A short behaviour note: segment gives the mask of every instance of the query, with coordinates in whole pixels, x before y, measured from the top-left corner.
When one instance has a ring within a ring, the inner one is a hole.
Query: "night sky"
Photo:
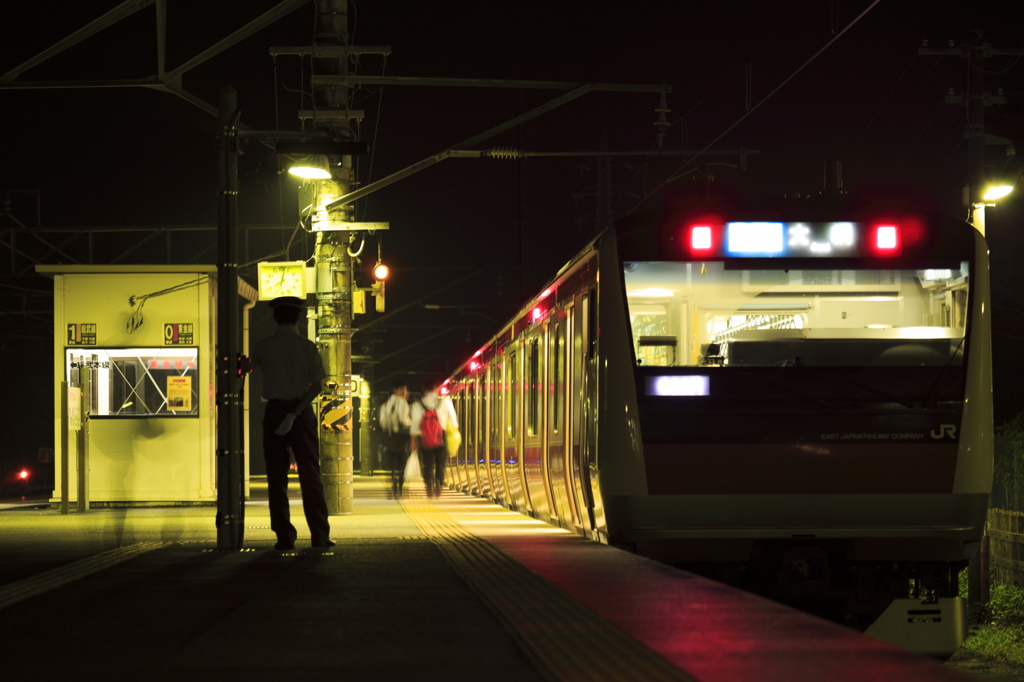
[[[943,102],[947,91],[966,92],[968,71],[964,58],[917,55],[923,38],[934,48],[964,42],[977,27],[996,48],[1024,48],[1024,12],[1018,3],[939,0],[882,0],[767,101],[762,101],[871,4],[872,0],[744,2],[412,2],[360,0],[350,4],[351,44],[392,46],[390,57],[365,55],[354,68],[361,74],[672,85],[666,149],[757,150],[745,169],[714,165],[713,196],[772,196],[819,191],[826,159],[843,161],[845,187],[851,195],[900,197],[914,206],[966,218],[960,194],[967,177],[966,110]],[[594,233],[596,170],[586,157],[559,157],[522,160],[450,159],[371,195],[357,205],[358,220],[390,222],[381,251],[393,270],[386,297],[389,311],[483,268],[487,269],[425,302],[452,308],[431,311],[415,306],[354,339],[354,353],[389,354],[448,328],[454,329],[379,364],[375,375],[446,373],[472,353]],[[41,226],[216,225],[215,118],[173,94],[139,88],[5,91],[0,92],[0,196],[8,195],[12,213],[0,217],[0,230],[37,221],[31,195],[10,190],[38,190]],[[360,181],[378,180],[558,96],[559,91],[371,85],[355,92],[353,107],[367,112],[357,130],[373,153],[358,160]],[[53,299],[22,295],[22,289],[50,290],[48,279],[12,274],[10,263],[0,263],[4,391],[0,421],[0,466],[34,460],[37,447],[52,446],[51,336],[45,318]],[[242,122],[255,129],[298,129],[297,109],[309,107],[309,63],[293,57],[270,58],[268,47],[312,43],[314,3],[309,3],[183,76],[184,89],[215,106],[222,86],[236,87]],[[644,151],[655,147],[658,94],[592,93],[477,146],[545,151],[597,151],[605,138],[611,151]],[[152,6],[19,76],[19,81],[136,78],[156,72],[155,18]],[[280,176],[271,150],[253,143],[241,160],[240,223],[282,228],[261,231],[249,243],[242,262],[281,258],[298,218],[295,182]],[[68,4],[7,3],[0,12],[0,73],[10,70],[119,3],[85,0]],[[169,0],[167,65],[170,70],[275,5],[271,0]],[[666,183],[684,165],[681,156],[645,161],[639,156],[614,159],[617,215],[658,207],[665,198],[693,191],[692,175]],[[997,423],[1024,408],[1018,345],[1024,335],[1018,295],[994,301]],[[1022,200],[1020,196],[987,213],[996,282],[1020,282]],[[988,110],[1019,115],[1024,104],[1024,59],[993,57],[986,61],[986,88],[1003,88],[1010,104]],[[173,237],[172,261],[214,263],[213,234]],[[97,240],[96,263],[109,262],[125,244]],[[135,262],[167,262],[162,239],[159,246],[141,249]],[[990,146],[985,160],[996,172],[1006,163],[1005,147]],[[293,240],[289,259],[310,258],[312,240]],[[269,329],[269,312],[263,303],[253,311],[258,329]],[[376,256],[376,242],[370,242],[362,264],[367,273]],[[706,156],[702,161],[737,164],[736,156]],[[1017,129],[1018,148],[1024,156],[1024,130]],[[14,272],[32,262],[19,255]],[[242,274],[255,284],[255,266]]]

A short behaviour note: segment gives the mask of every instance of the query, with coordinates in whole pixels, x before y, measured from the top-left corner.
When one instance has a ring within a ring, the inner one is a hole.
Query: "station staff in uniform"
[[[257,343],[252,354],[252,367],[262,373],[264,398],[267,402],[263,423],[263,448],[267,472],[271,527],[277,535],[276,550],[294,549],[297,533],[291,522],[287,490],[290,447],[297,465],[304,512],[314,547],[330,547],[336,544],[330,537],[328,514],[320,472],[316,416],[309,403],[320,393],[326,374],[317,346],[300,333],[299,324],[305,305],[301,299],[294,297],[280,297],[269,303],[278,326],[275,334]]]

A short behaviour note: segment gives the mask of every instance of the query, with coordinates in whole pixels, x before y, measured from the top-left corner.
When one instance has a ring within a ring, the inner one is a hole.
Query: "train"
[[[993,438],[989,257],[985,238],[970,224],[952,217],[844,196],[690,203],[620,219],[585,246],[520,311],[448,378],[446,386],[460,420],[464,444],[449,460],[448,485],[573,532],[797,606],[922,653],[947,657],[965,638],[967,620],[958,577],[980,548],[992,484]]]

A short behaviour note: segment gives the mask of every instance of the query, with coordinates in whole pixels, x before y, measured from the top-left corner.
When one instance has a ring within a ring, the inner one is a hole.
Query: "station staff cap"
[[[305,301],[297,297],[291,296],[287,296],[283,297],[279,297],[271,300],[269,304],[272,310],[280,307],[288,307],[301,308],[305,307]]]

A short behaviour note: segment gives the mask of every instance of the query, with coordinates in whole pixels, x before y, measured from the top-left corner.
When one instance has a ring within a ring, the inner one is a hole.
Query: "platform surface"
[[[300,537],[295,552],[275,552],[266,503],[257,483],[246,509],[244,550],[217,551],[213,508],[102,509],[68,516],[47,508],[9,507],[0,512],[0,635],[4,652],[3,674],[75,675],[82,679],[278,679],[337,672],[362,679],[549,680],[697,680],[701,682],[765,680],[970,680],[966,674],[836,625],[623,551],[594,543],[479,499],[450,491],[431,501],[415,489],[401,501],[388,499],[382,477],[356,477],[354,514],[330,518],[337,546],[331,552],[312,550],[297,499],[291,512]]]

